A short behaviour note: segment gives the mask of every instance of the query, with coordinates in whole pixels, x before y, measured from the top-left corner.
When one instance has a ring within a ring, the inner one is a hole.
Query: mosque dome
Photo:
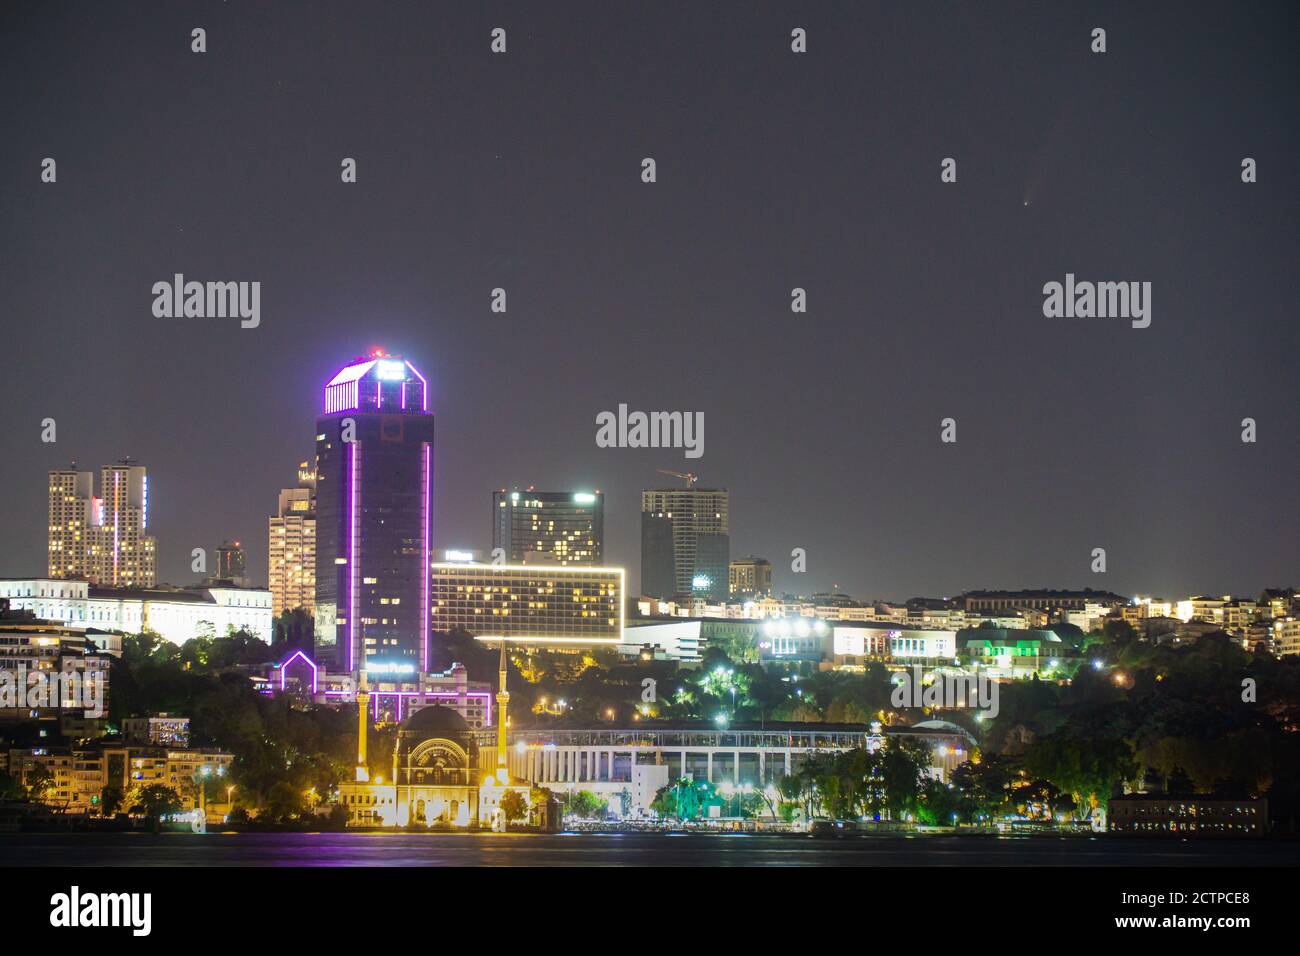
[[[405,720],[400,728],[402,735],[424,738],[433,738],[438,737],[455,739],[469,731],[469,727],[466,721],[456,710],[440,705],[434,705],[420,709]]]

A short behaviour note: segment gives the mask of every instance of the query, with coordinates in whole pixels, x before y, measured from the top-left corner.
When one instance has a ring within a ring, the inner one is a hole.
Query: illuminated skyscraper
[[[149,489],[146,468],[133,463],[131,459],[123,459],[119,463],[101,468],[100,476],[101,492],[98,526],[92,531],[92,583],[114,587],[153,587],[156,583],[156,540],[147,534]]]
[[[410,673],[427,671],[431,614],[429,601],[434,417],[428,410],[427,382],[412,364],[399,357],[378,352],[345,365],[324,387],[323,413],[316,421],[316,536],[315,635],[317,660],[338,670]]]
[[[93,496],[93,474],[88,471],[77,471],[74,463],[71,469],[49,471],[48,573],[51,578],[89,578],[90,530],[98,516],[98,506]]]
[[[148,480],[145,468],[126,458],[117,464],[102,467],[100,475],[101,497],[93,496],[93,473],[69,469],[49,472],[49,572],[52,578],[80,577],[102,587],[153,587],[156,583],[156,540],[148,534]]]
[[[688,488],[643,490],[642,495],[642,594],[660,598],[693,596],[713,600],[725,599],[728,590],[729,544],[729,492],[724,489],[698,489]]]
[[[539,492],[530,488],[525,491],[493,492],[493,547],[504,550],[506,564],[583,565],[601,565],[603,561],[603,492]]]
[[[269,518],[268,574],[274,616],[299,607],[315,610],[315,555],[316,551],[315,472],[306,461],[299,465],[299,486],[280,490],[277,513]]]

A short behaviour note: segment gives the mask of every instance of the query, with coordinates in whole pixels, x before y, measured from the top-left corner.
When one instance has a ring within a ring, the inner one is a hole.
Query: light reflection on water
[[[0,865],[13,866],[548,866],[656,865],[660,866],[759,865],[915,866],[1126,866],[1234,865],[1295,866],[1298,854],[1296,845],[1266,841],[1196,841],[1033,837],[1009,839],[944,835],[815,839],[800,835],[612,833],[506,834],[481,833],[441,834],[395,832],[339,833],[146,834],[142,833],[74,834],[24,834],[0,836]]]

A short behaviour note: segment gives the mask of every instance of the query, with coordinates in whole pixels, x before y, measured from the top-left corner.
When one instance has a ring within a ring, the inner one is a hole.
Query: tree
[[[1194,784],[1189,774],[1180,766],[1176,766],[1171,769],[1166,779],[1165,788],[1167,794],[1173,796],[1189,796],[1195,792]]]
[[[947,784],[935,779],[927,779],[922,786],[917,813],[919,821],[929,826],[951,826],[960,820],[960,796],[952,784]]]
[[[1138,766],[1129,743],[1121,739],[1066,738],[1059,735],[1052,735],[1035,742],[1026,755],[1025,766],[1031,776],[1044,778],[1063,790],[1078,796],[1083,804],[1104,808],[1116,785],[1135,776]]]
[[[326,818],[325,823],[326,828],[332,831],[341,831],[345,830],[349,819],[349,812],[347,807],[341,803],[337,803],[332,805]]]
[[[20,781],[15,778],[5,771],[0,771],[0,802],[20,799],[26,795],[25,791]]]
[[[566,812],[581,818],[589,818],[603,816],[607,809],[608,805],[607,801],[601,799],[591,792],[583,790],[569,795],[566,805]]]
[[[100,812],[102,816],[109,817],[113,816],[120,810],[124,800],[124,795],[121,789],[116,787],[106,787],[101,791],[100,804]]]
[[[131,801],[130,812],[142,815],[151,822],[155,832],[161,829],[161,817],[179,812],[182,807],[181,798],[174,789],[161,784],[151,784],[136,790]]]
[[[650,808],[662,817],[688,821],[699,819],[707,813],[710,806],[721,806],[723,802],[715,786],[710,781],[696,781],[689,776],[680,778],[674,783],[659,789]]]
[[[313,638],[314,622],[312,613],[303,608],[286,609],[273,622],[273,638],[270,650],[278,657],[283,658],[290,656],[295,650],[302,649],[310,655],[313,648]]]
[[[885,807],[892,818],[901,818],[916,812],[930,763],[930,752],[927,745],[903,739],[890,741],[883,749],[883,757],[880,763],[880,772],[883,782]]]
[[[512,822],[526,818],[528,813],[528,803],[523,794],[516,790],[507,790],[503,795],[500,803],[500,807],[507,825]]]
[[[1011,782],[1014,776],[1014,766],[1008,758],[994,754],[987,755],[977,752],[953,770],[949,778],[958,796],[957,811],[961,820],[968,823],[979,823],[992,820],[1003,813],[1009,806]]]
[[[301,816],[304,811],[304,795],[302,790],[285,780],[281,780],[271,787],[267,797],[266,813],[271,820],[280,823],[288,822]]]
[[[37,803],[44,803],[54,795],[55,781],[54,775],[45,764],[36,764],[28,769],[25,774],[25,782],[29,798]]]
[[[1026,818],[1052,821],[1056,816],[1072,812],[1075,807],[1072,797],[1048,781],[1042,779],[1029,781],[1014,788],[1013,797],[1017,808]]]

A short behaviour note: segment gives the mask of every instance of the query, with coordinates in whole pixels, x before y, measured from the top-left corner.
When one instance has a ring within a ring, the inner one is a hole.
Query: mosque
[[[364,683],[358,693],[358,754],[354,781],[340,785],[340,800],[349,810],[349,826],[414,826],[506,829],[502,802],[508,792],[517,792],[529,809],[529,817],[544,825],[556,815],[551,807],[532,807],[533,789],[529,782],[511,779],[507,766],[507,706],[505,645],[502,641],[497,700],[497,724],[495,745],[490,735],[472,729],[461,715],[447,706],[430,706],[414,712],[399,726],[390,776],[370,778],[367,759],[370,695]]]

